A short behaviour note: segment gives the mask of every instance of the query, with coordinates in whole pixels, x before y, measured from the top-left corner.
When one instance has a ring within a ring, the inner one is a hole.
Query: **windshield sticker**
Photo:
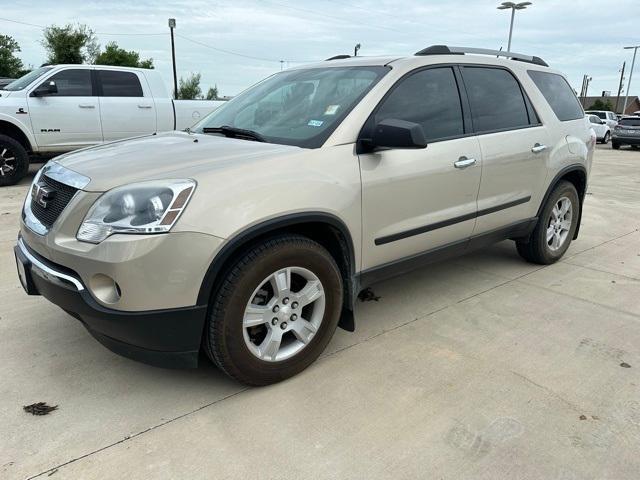
[[[307,125],[309,126],[318,127],[322,126],[324,122],[319,120],[310,120]]]
[[[339,109],[340,107],[340,105],[328,105],[324,113],[324,115],[335,115]]]

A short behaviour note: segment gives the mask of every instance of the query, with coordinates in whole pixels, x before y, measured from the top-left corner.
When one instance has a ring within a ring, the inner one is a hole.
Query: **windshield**
[[[16,80],[15,80],[4,87],[4,90],[12,91],[16,91],[21,90],[30,85],[33,81],[41,76],[53,68],[52,65],[48,67],[41,67],[30,72]]]
[[[638,118],[624,118],[619,121],[619,124],[625,126],[640,126],[640,117]]]
[[[203,134],[203,129],[207,129],[225,126],[256,132],[268,142],[311,148],[320,147],[350,111],[371,88],[389,71],[389,67],[377,66],[366,67],[329,67],[287,71],[272,76],[252,87],[217,109],[190,130]]]

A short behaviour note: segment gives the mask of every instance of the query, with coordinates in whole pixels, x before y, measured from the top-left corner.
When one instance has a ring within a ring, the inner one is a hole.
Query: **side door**
[[[152,95],[143,75],[136,72],[98,68],[96,72],[99,98],[101,109],[102,128],[104,141],[109,141],[152,133],[156,132],[157,125],[156,110]]]
[[[37,144],[42,151],[63,151],[84,147],[102,142],[102,135],[100,121],[100,108],[92,80],[92,68],[69,68],[57,72],[39,82],[37,86],[32,88],[28,96],[28,110]],[[40,86],[54,81],[57,91],[41,96],[35,96],[34,91]]]
[[[480,181],[481,155],[477,138],[470,133],[471,127],[466,106],[460,94],[459,87],[461,80],[455,66],[439,66],[421,69],[410,73],[398,81],[374,111],[361,131],[361,138],[368,138],[376,123],[386,119],[398,119],[421,124],[429,144],[425,149],[385,149],[359,155],[362,184],[362,203],[363,235],[362,264],[363,270],[394,263],[401,259],[451,244],[456,244],[463,248],[474,227],[477,195]]]
[[[509,227],[536,215],[548,169],[549,152],[553,149],[547,130],[541,123],[524,89],[511,71],[503,67],[466,65],[460,68],[470,106],[474,130],[478,137],[482,154],[482,177],[478,197],[478,216],[473,236]]]

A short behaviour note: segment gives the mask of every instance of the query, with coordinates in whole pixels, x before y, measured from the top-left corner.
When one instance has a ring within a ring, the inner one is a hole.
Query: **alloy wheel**
[[[244,312],[243,320],[243,334],[246,345],[254,356],[264,361],[273,362],[285,360],[297,354],[309,344],[319,329],[323,319],[325,310],[325,295],[322,283],[314,273],[305,268],[290,266],[274,272],[262,281],[252,294]]]
[[[547,244],[550,250],[555,251],[559,250],[565,243],[571,229],[573,214],[573,210],[571,201],[568,197],[563,196],[556,202],[549,218],[546,234]]]
[[[0,146],[0,176],[7,176],[11,175],[15,173],[17,167],[17,163],[15,155],[9,148]]]

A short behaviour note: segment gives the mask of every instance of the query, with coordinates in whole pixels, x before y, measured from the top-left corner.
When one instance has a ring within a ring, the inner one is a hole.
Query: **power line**
[[[108,35],[106,36],[112,35],[117,36],[121,35],[128,36],[151,36],[166,35],[166,33],[121,33],[99,32],[93,32],[97,35]],[[25,22],[4,18],[0,18],[0,20],[18,24],[39,28],[43,30],[47,28],[46,26]]]
[[[259,57],[248,55],[241,53],[219,48],[212,46],[197,40],[192,39],[180,34],[176,33],[176,36],[193,43],[215,51],[244,58],[261,61],[271,62],[276,63],[280,63],[283,59],[278,59]],[[316,62],[319,60],[286,60],[287,62],[294,63],[309,63]]]

